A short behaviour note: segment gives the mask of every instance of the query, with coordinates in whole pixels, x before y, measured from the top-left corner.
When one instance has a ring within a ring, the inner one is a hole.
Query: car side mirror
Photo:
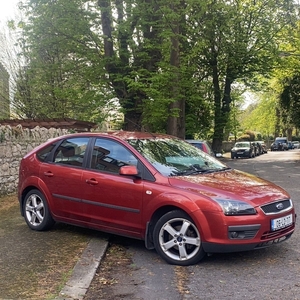
[[[120,175],[139,176],[139,173],[137,167],[132,165],[128,165],[126,166],[122,166],[119,171],[119,173]]]

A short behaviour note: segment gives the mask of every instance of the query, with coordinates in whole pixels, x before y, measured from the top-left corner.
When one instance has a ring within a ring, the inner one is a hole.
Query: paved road
[[[132,264],[134,268],[128,269],[127,273],[111,274],[111,277],[116,279],[116,283],[112,285],[109,291],[112,299],[175,300],[213,300],[218,299],[227,300],[256,299],[264,300],[271,299],[300,299],[300,232],[296,229],[294,235],[286,242],[267,249],[230,254],[215,254],[206,258],[205,260],[194,266],[182,267],[168,265],[160,259],[156,252],[146,250],[142,242],[129,239],[116,239],[114,243],[119,243],[127,248],[127,252],[132,258]],[[300,177],[300,150],[295,150],[284,152],[273,152],[251,159],[226,160],[226,163],[230,166],[259,176],[277,183],[290,193],[297,210],[300,211],[299,181]],[[90,291],[87,299],[98,299],[92,297]]]

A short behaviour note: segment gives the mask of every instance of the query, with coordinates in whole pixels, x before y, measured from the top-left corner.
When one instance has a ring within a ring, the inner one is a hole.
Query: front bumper
[[[254,215],[234,216],[227,216],[215,212],[207,211],[201,217],[205,216],[205,221],[203,221],[198,225],[201,229],[202,245],[205,252],[210,253],[214,253],[237,252],[265,248],[275,244],[281,243],[291,237],[295,229],[296,219],[296,213],[290,199],[274,202],[261,206],[258,210],[258,214]],[[292,216],[291,223],[282,228],[274,229],[274,221],[278,221],[282,218]],[[274,213],[277,204],[281,204],[283,205],[281,213]],[[195,217],[199,219],[201,218],[195,212]]]
[[[250,153],[249,151],[242,151],[238,152],[232,152],[232,155],[236,157],[246,157],[244,158],[249,157]]]
[[[275,244],[278,244],[285,241],[290,238],[294,231],[295,227],[295,222],[291,226],[278,231],[279,232],[267,232],[261,237],[260,241],[253,242],[247,237],[247,233],[252,232],[251,236],[256,229],[252,230],[249,228],[245,228],[244,233],[245,231],[245,238],[242,243],[223,244],[219,243],[205,242],[202,243],[204,251],[208,253],[218,253],[237,252],[255,250],[269,247]],[[232,231],[229,229],[228,233],[230,234]],[[245,243],[245,240],[249,241]],[[239,240],[242,241],[242,239]]]

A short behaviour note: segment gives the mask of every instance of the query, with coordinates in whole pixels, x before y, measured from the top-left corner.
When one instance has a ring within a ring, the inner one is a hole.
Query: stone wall
[[[37,127],[33,129],[23,129],[20,125],[15,127],[5,126],[0,126],[0,196],[16,192],[18,183],[19,164],[22,157],[34,148],[49,139],[58,136],[69,133],[69,131],[65,129],[57,129],[53,128],[49,129]]]

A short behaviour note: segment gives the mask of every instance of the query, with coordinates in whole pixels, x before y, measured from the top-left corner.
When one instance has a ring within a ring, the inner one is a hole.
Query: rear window
[[[191,143],[191,144],[200,149],[203,151],[204,151],[203,144],[199,143]]]
[[[287,143],[287,138],[276,138],[275,141],[277,143]]]

